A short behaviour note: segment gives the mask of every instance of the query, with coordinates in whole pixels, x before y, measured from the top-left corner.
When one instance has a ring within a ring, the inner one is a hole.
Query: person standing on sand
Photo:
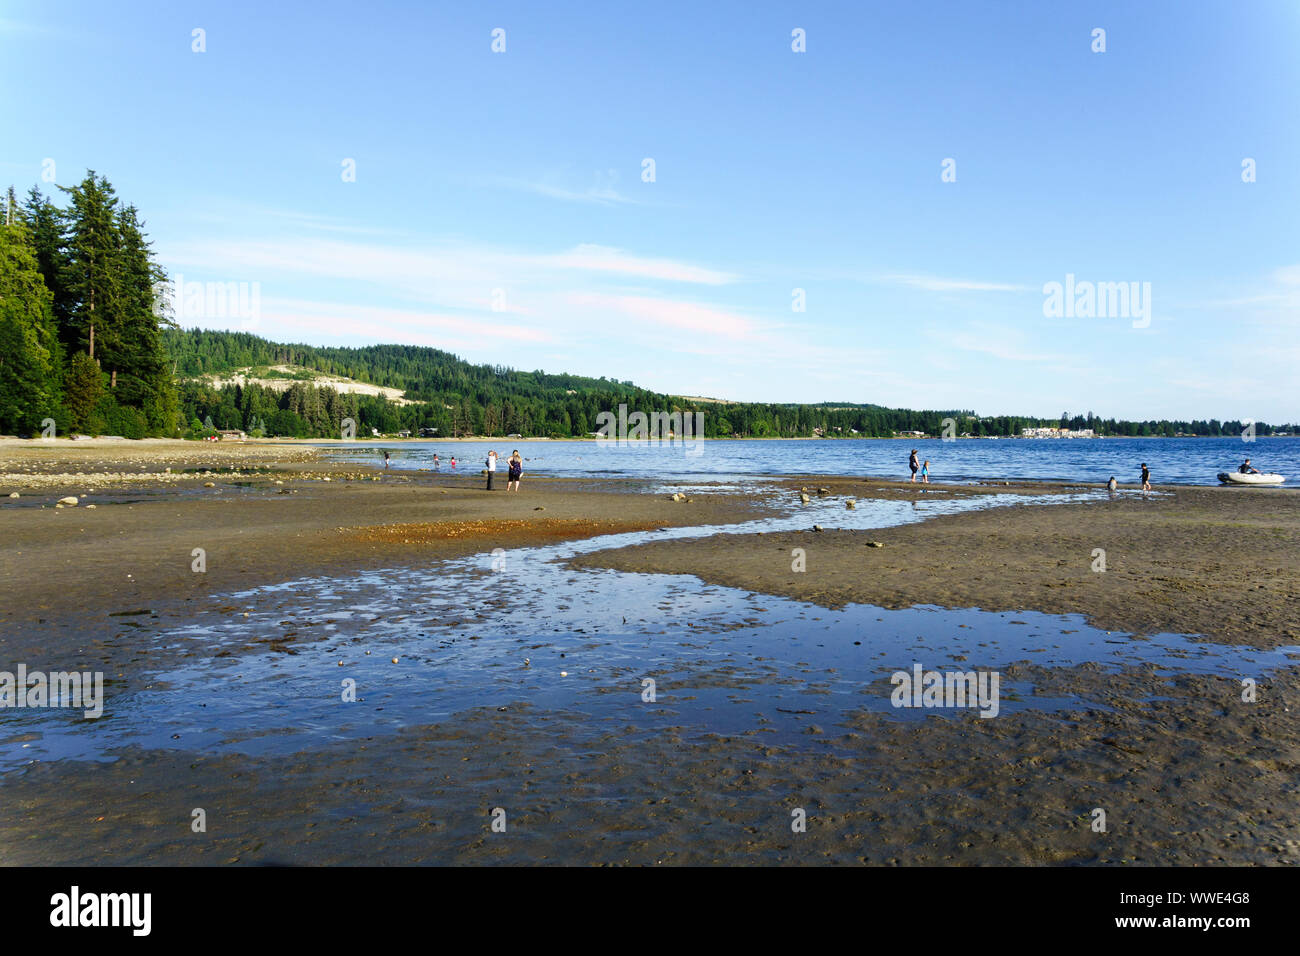
[[[911,482],[916,482],[918,469],[918,449],[912,449],[909,461],[909,466],[911,473]]]
[[[522,458],[516,449],[508,460],[508,480],[507,491],[518,491],[522,472]]]
[[[1141,488],[1143,492],[1148,492],[1152,490],[1149,482],[1150,474],[1146,463],[1141,463]]]
[[[930,461],[926,459],[920,472],[923,483],[929,483],[929,467]]]
[[[487,479],[486,490],[493,491],[493,483],[497,467],[498,456],[495,450],[490,450],[487,457],[486,461]]]

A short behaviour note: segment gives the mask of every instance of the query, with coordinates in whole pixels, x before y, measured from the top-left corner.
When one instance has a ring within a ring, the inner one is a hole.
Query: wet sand
[[[1207,677],[1168,679],[1140,670],[1114,674],[1079,668],[1035,676],[1049,694],[1065,686],[1097,699],[1098,706],[1054,713],[1028,711],[988,721],[969,715],[905,723],[865,711],[834,727],[819,713],[784,714],[763,703],[761,686],[748,686],[756,716],[749,730],[716,734],[682,725],[667,699],[647,725],[611,717],[594,725],[583,713],[488,707],[393,735],[336,742],[280,759],[130,748],[114,762],[43,762],[4,777],[0,832],[8,864],[581,864],[1168,865],[1299,865],[1295,778],[1300,766],[1300,682],[1295,671],[1271,681],[1258,704],[1242,704],[1236,683]],[[774,724],[801,732],[798,745],[770,741]],[[190,829],[195,807],[207,812],[207,832]],[[807,814],[806,833],[790,827],[796,807]],[[505,810],[506,832],[491,831],[492,813]],[[1105,812],[1105,831],[1093,830],[1097,809]]]
[[[525,473],[520,492],[506,492],[503,472],[489,493],[477,470],[417,472],[323,461],[298,445],[227,446],[186,442],[100,444],[65,442],[50,448],[31,441],[16,449],[0,442],[0,586],[8,597],[0,610],[9,656],[21,658],[36,649],[60,659],[96,631],[114,625],[110,615],[142,609],[188,612],[186,605],[223,600],[227,592],[315,575],[348,574],[375,568],[427,565],[441,559],[558,540],[690,524],[719,524],[745,520],[766,512],[762,502],[731,495],[694,495],[688,504],[647,492],[644,483],[559,479]],[[56,507],[59,499],[78,495],[78,506]],[[204,572],[196,572],[194,549],[202,549]]]
[[[583,556],[572,562],[577,567],[608,567],[637,572],[693,574],[705,581],[837,607],[853,601],[890,608],[918,605],[1083,614],[1095,627],[1144,635],[1164,632],[1207,635],[1217,642],[1269,647],[1300,645],[1300,498],[1292,489],[1204,488],[1176,487],[1145,498],[1129,489],[1115,498],[1083,503],[1006,507],[941,517],[920,523],[869,531],[836,531],[754,535],[718,535],[706,542],[669,541]],[[967,487],[825,480],[787,482],[788,494],[796,501],[799,486],[829,488],[831,498],[881,496],[914,501],[932,495],[973,495],[1008,491],[1062,490],[1061,486],[1032,485]],[[799,547],[806,551],[806,571],[792,572],[791,551]]]
[[[1245,702],[1237,679],[1150,667],[1003,665],[1004,680],[1031,686],[1028,706],[988,720],[952,710],[904,720],[875,706],[890,693],[883,677],[862,684],[862,707],[837,705],[822,690],[813,646],[806,667],[783,671],[729,641],[726,623],[662,637],[694,650],[663,669],[659,700],[645,703],[635,668],[578,667],[596,646],[582,633],[565,642],[520,632],[535,658],[583,677],[546,707],[494,690],[481,706],[386,733],[358,732],[356,722],[294,727],[287,754],[191,746],[208,728],[200,716],[163,746],[121,745],[105,759],[40,759],[0,775],[0,862],[11,864],[505,863],[660,864],[705,863],[978,864],[1300,864],[1296,776],[1300,768],[1300,666],[1261,675],[1258,700]],[[638,482],[550,480],[527,475],[521,495],[480,491],[480,478],[326,465],[299,451],[174,447],[42,451],[0,447],[0,569],[7,595],[0,622],[4,660],[105,668],[125,700],[131,690],[147,709],[158,672],[261,654],[311,664],[319,638],[310,627],[234,649],[166,637],[191,618],[238,616],[234,591],[315,574],[349,576],[373,568],[435,568],[441,559],[622,530],[739,522],[797,505],[800,485],[862,500],[1043,492],[1035,486],[915,486],[834,478],[788,480],[775,495],[692,494],[693,502],[673,502]],[[1170,497],[997,508],[879,530],[720,535],[592,553],[572,560],[575,578],[602,567],[685,576],[832,607],[850,603],[1020,609],[1079,614],[1111,631],[1200,633],[1220,643],[1274,647],[1299,643],[1297,496],[1289,492],[1176,488]],[[18,713],[0,713],[0,744],[11,757],[34,738]],[[983,634],[970,631],[970,668],[988,663]],[[52,507],[61,495],[86,493],[96,509]],[[342,642],[357,656],[373,636],[360,629]],[[211,698],[241,691],[214,671]],[[807,572],[790,573],[790,550],[806,549]],[[193,547],[206,549],[207,572],[191,571]],[[507,811],[506,833],[491,831],[493,808]],[[1091,571],[1095,547],[1106,548],[1107,572]],[[191,830],[193,809],[207,811],[207,833]],[[806,811],[807,833],[791,831],[792,810]],[[1106,832],[1093,830],[1094,810],[1106,811]]]

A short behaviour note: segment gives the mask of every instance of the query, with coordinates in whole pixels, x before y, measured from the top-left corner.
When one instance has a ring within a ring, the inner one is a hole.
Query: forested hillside
[[[284,392],[260,385],[215,387],[193,379],[180,383],[184,417],[193,431],[210,421],[215,428],[241,428],[275,436],[336,437],[343,417],[356,420],[359,435],[436,428],[438,436],[523,434],[527,436],[582,437],[597,429],[597,415],[626,403],[631,411],[703,412],[706,437],[887,437],[914,430],[940,436],[945,418],[953,418],[957,435],[1016,436],[1025,427],[1091,428],[1104,435],[1240,434],[1240,422],[1119,421],[1066,413],[1052,420],[1023,416],[982,417],[969,410],[918,411],[842,402],[809,405],[709,402],[665,395],[610,379],[514,370],[506,367],[470,364],[447,352],[427,347],[384,345],[350,348],[276,344],[247,333],[172,329],[163,336],[180,376],[219,375],[249,369],[265,371],[272,366],[289,365],[376,385],[403,389],[420,404],[401,406],[377,397],[340,394],[333,389],[297,380]],[[1272,427],[1257,422],[1256,434],[1272,434]]]
[[[345,418],[355,420],[357,436],[435,428],[437,436],[503,435],[583,437],[598,429],[597,416],[626,404],[630,411],[702,413],[706,437],[886,437],[908,432],[940,435],[948,418],[954,434],[1017,436],[1024,427],[1090,428],[1100,435],[1240,435],[1242,422],[1119,421],[1066,413],[1051,420],[1015,416],[981,417],[969,410],[917,411],[854,403],[788,404],[730,403],[669,396],[642,389],[627,381],[472,364],[437,348],[382,344],[355,348],[274,343],[245,332],[179,330],[168,316],[166,298],[158,293],[167,277],[155,260],[136,208],[119,200],[109,182],[92,171],[76,186],[58,188],[67,202],[62,207],[33,187],[24,203],[9,189],[0,237],[0,434],[36,435],[54,425],[57,433],[113,434],[133,438],[157,435],[199,437],[218,429],[242,429],[258,436],[336,437]],[[317,373],[405,391],[407,403],[341,392],[313,380]],[[211,377],[252,369],[254,378],[289,378],[287,389],[261,383],[215,385]],[[1256,435],[1273,434],[1275,428],[1255,422]]]

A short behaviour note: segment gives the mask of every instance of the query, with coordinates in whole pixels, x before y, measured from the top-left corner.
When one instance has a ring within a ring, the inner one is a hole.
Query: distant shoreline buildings
[[[1090,428],[1074,430],[1054,427],[1038,427],[1034,428],[1021,428],[1021,438],[1096,438],[1095,430]]]

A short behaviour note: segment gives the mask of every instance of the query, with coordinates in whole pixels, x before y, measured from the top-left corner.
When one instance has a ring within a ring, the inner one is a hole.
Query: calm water
[[[1113,475],[1122,483],[1138,483],[1141,463],[1148,463],[1154,484],[1217,484],[1217,473],[1234,470],[1248,456],[1260,471],[1284,474],[1289,484],[1300,480],[1300,438],[1259,438],[1249,443],[1237,438],[1189,438],[1185,439],[905,440],[869,439],[788,441],[772,440],[719,440],[687,444],[677,443],[599,444],[594,441],[561,441],[371,442],[328,445],[330,457],[382,463],[383,449],[389,449],[396,469],[432,469],[434,453],[441,459],[440,470],[450,472],[450,458],[457,457],[457,472],[478,473],[490,448],[504,458],[517,447],[525,459],[526,473],[578,478],[605,474],[660,479],[725,478],[787,474],[835,474],[882,478],[907,478],[909,450],[916,447],[921,460],[930,459],[932,480],[961,482],[983,479],[1014,479],[1104,482]],[[504,481],[504,460],[498,467]]]
[[[596,733],[609,718],[649,732],[662,722],[661,710],[699,732],[741,733],[762,724],[777,742],[794,742],[806,729],[802,720],[781,714],[812,714],[831,725],[864,708],[898,720],[920,720],[930,712],[893,709],[888,675],[917,663],[940,669],[1005,669],[1018,662],[1061,668],[1091,661],[1105,668],[1150,667],[1162,674],[1197,673],[1258,677],[1294,663],[1299,648],[1261,650],[1166,634],[1139,641],[1088,626],[1079,616],[920,607],[892,611],[861,604],[831,610],[799,601],[703,583],[693,576],[569,568],[566,561],[576,555],[654,540],[702,538],[714,534],[806,530],[815,520],[830,528],[872,529],[1009,504],[1108,499],[1103,491],[1047,497],[993,496],[954,500],[864,501],[854,512],[832,499],[737,525],[636,532],[337,577],[307,578],[230,594],[231,606],[152,635],[158,645],[199,649],[182,667],[151,673],[147,688],[124,693],[109,685],[103,719],[90,721],[64,710],[0,712],[0,773],[40,759],[113,760],[121,746],[282,755],[447,719],[475,708],[530,706],[585,716]],[[1000,712],[1105,706],[1104,701],[1038,695],[1031,680],[1005,681]],[[658,684],[658,706],[642,709],[639,696],[647,676]],[[355,680],[361,700],[343,706],[339,691],[344,678]],[[249,650],[278,634],[290,643],[280,650]],[[140,643],[140,632],[115,638]]]

